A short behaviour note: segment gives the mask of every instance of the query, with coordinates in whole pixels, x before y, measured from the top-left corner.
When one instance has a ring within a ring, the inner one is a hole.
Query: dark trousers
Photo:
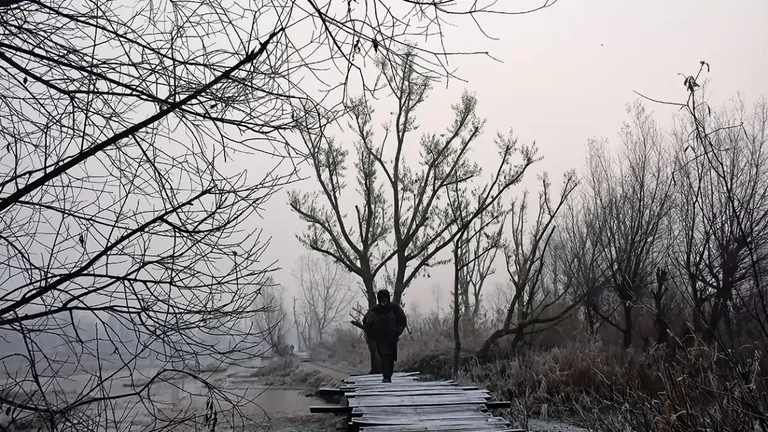
[[[393,374],[395,359],[394,355],[390,353],[380,353],[381,367],[383,379],[387,380],[391,380]]]

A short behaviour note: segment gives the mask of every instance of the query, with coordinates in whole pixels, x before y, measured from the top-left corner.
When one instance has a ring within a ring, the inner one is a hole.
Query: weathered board
[[[437,395],[481,395],[488,398],[490,395],[489,391],[485,390],[463,390],[459,388],[449,389],[451,388],[416,388],[412,389],[405,389],[401,391],[364,390],[355,391],[346,393],[347,398],[356,397],[387,396],[393,395],[400,396],[414,396]]]
[[[488,412],[489,408],[506,407],[509,402],[490,402],[491,396],[489,391],[472,386],[458,386],[454,381],[427,381],[421,380],[418,372],[400,372],[393,375],[391,383],[381,383],[382,375],[354,375],[346,378],[336,392],[343,392],[346,400],[345,407],[311,407],[310,412],[347,412],[349,431],[370,432],[381,432],[396,431],[405,432],[428,431],[475,431],[479,432],[492,431],[522,432],[523,430],[512,428],[503,418],[495,417]],[[325,388],[323,392],[332,393],[333,389]]]

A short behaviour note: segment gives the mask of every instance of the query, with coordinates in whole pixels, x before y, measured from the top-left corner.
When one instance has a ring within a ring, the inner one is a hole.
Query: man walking
[[[395,304],[390,301],[390,293],[386,290],[382,290],[377,293],[378,304],[373,307],[369,316],[375,319],[375,338],[380,359],[383,378],[382,382],[391,382],[395,362],[397,361],[397,344],[400,336],[406,328],[407,323],[407,319],[401,307]]]

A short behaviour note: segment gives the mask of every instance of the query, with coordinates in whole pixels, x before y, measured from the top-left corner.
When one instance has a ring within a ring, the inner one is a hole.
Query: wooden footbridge
[[[310,413],[334,413],[347,415],[349,431],[369,432],[462,431],[473,431],[482,432],[491,431],[524,432],[524,429],[513,429],[505,419],[492,415],[489,410],[510,407],[510,402],[493,402],[489,391],[471,386],[458,386],[454,381],[425,381],[420,379],[418,372],[401,372],[393,374],[392,383],[381,383],[382,375],[353,375],[346,378],[341,386],[337,387],[320,389],[319,394],[343,397],[344,404],[336,406],[311,406]]]

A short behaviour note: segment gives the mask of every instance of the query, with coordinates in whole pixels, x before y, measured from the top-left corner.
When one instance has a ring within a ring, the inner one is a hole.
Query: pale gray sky
[[[492,140],[496,131],[505,131],[512,127],[523,143],[536,140],[544,159],[515,193],[534,186],[536,173],[547,170],[558,185],[561,173],[570,168],[580,170],[584,164],[585,144],[591,137],[607,137],[615,144],[620,127],[627,118],[625,105],[637,98],[633,90],[659,99],[680,101],[686,96],[682,77],[677,73],[694,74],[703,59],[711,64],[709,91],[713,105],[719,105],[741,92],[749,102],[768,92],[768,63],[766,51],[768,43],[768,2],[761,0],[718,1],[714,0],[560,0],[554,7],[532,14],[514,17],[484,17],[484,29],[499,41],[489,41],[470,25],[445,30],[446,43],[450,50],[488,50],[503,63],[482,57],[454,58],[452,64],[469,83],[452,81],[449,88],[438,86],[418,114],[422,131],[441,131],[451,119],[450,104],[455,102],[465,88],[475,92],[479,100],[479,113],[488,120],[483,144],[477,148],[475,156],[480,163],[493,163]],[[293,297],[295,284],[291,272],[298,257],[306,252],[293,235],[305,227],[290,210],[284,192],[275,196],[268,204],[264,219],[259,223],[272,238],[271,255],[284,268],[276,278],[289,289],[286,300]],[[447,303],[452,270],[446,268],[429,279],[419,279],[409,288],[408,303],[418,302],[423,310],[434,308],[433,284],[441,283],[443,308]],[[649,104],[661,126],[669,124],[674,109]],[[483,154],[483,145],[487,145],[489,153]]]

